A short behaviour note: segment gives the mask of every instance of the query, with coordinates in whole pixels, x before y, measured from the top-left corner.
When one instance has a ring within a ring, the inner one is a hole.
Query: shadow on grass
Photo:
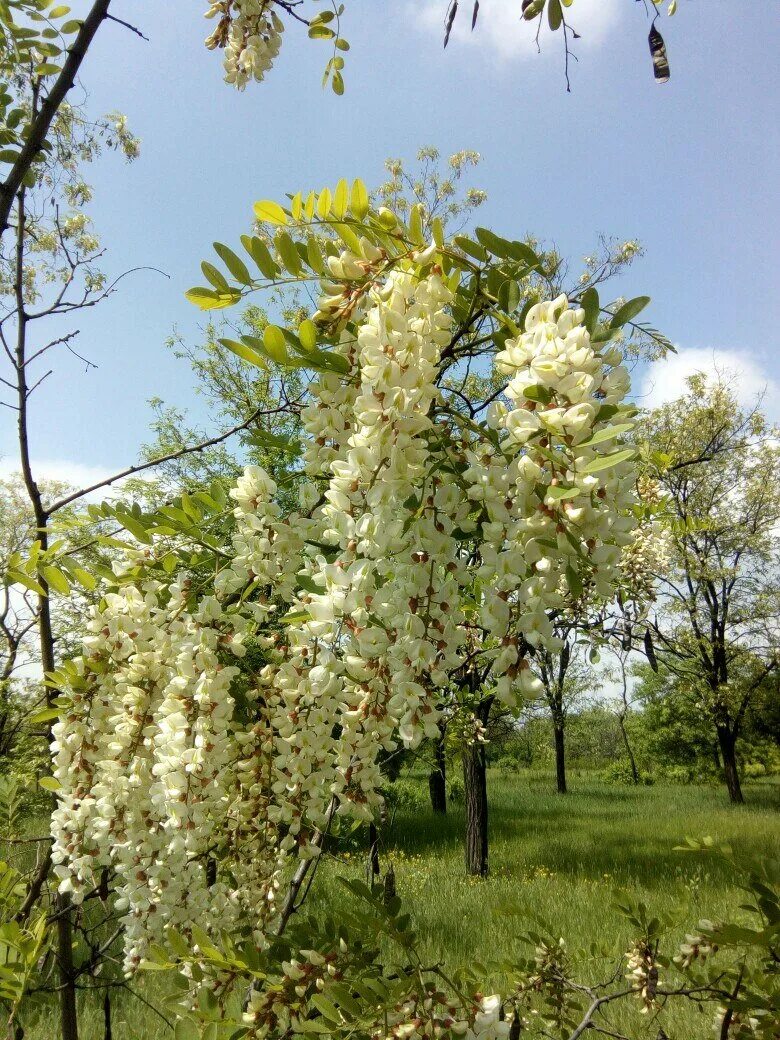
[[[651,887],[663,886],[676,877],[689,877],[702,868],[715,878],[728,878],[728,869],[716,856],[703,861],[674,850],[689,837],[711,836],[719,843],[731,843],[747,856],[778,850],[778,828],[772,826],[771,814],[780,808],[777,785],[754,785],[748,788],[748,805],[729,806],[724,792],[712,787],[652,787],[624,788],[588,783],[564,796],[546,790],[535,776],[529,783],[518,775],[489,778],[491,866],[506,876],[521,876],[541,866],[555,873],[594,880],[609,876],[624,880],[639,880]],[[462,856],[464,819],[462,806],[452,802],[447,816],[437,816],[428,811],[399,811],[386,837],[387,847],[413,855]]]

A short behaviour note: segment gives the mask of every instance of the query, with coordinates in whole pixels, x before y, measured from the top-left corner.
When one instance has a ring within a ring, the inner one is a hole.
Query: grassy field
[[[585,775],[573,776],[570,795],[553,794],[550,776],[491,772],[489,779],[491,818],[490,877],[484,880],[466,878],[462,863],[462,808],[455,803],[446,818],[431,816],[424,801],[423,778],[404,777],[401,782],[416,797],[396,812],[382,851],[383,869],[392,861],[401,897],[408,903],[427,958],[452,964],[489,963],[529,953],[518,941],[518,934],[541,918],[575,950],[597,942],[604,950],[603,965],[614,967],[630,936],[629,927],[612,905],[616,889],[645,900],[653,912],[671,916],[675,935],[680,937],[702,917],[716,918],[740,902],[736,887],[716,861],[672,851],[686,837],[710,836],[747,853],[780,854],[780,787],[767,783],[748,786],[746,807],[730,807],[722,790],[711,787],[619,787],[603,785]],[[114,1040],[159,1040],[172,1034],[147,1007],[128,1000],[115,1009]],[[332,909],[344,891],[334,880],[336,872],[364,876],[364,855],[354,847],[323,863],[310,903]],[[670,1040],[703,1040],[712,1036],[712,1017],[687,1009],[663,1020]],[[612,1016],[613,1029],[634,1038],[656,1038],[659,1027],[628,1005]],[[28,1040],[55,1040],[57,1018],[45,1013],[27,1034]],[[83,1040],[102,1040],[102,1016],[95,1005],[84,1017]],[[490,983],[499,990],[505,981],[496,969]],[[158,996],[148,982],[142,992],[151,999]]]

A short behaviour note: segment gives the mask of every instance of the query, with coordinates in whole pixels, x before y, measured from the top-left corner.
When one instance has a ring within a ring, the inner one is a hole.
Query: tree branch
[[[0,186],[0,237],[8,230],[10,213],[15,196],[45,143],[49,129],[65,97],[73,86],[84,58],[101,24],[107,16],[110,0],[96,0],[82,24],[59,74],[52,88],[32,122],[25,142],[5,181]]]

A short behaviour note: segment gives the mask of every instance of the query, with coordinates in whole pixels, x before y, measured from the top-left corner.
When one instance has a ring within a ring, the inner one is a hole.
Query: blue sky
[[[780,45],[780,6],[776,0],[683,0],[679,14],[662,22],[672,65],[672,80],[660,87],[651,78],[643,5],[632,0],[577,0],[580,62],[572,68],[572,94],[566,94],[559,38],[545,39],[537,56],[526,26],[515,21],[519,0],[482,0],[481,22],[472,40],[457,32],[446,53],[441,49],[441,0],[347,0],[344,30],[352,45],[345,72],[348,92],[341,99],[319,88],[327,47],[290,26],[278,64],[265,82],[240,94],[222,84],[220,59],[202,48],[207,28],[198,0],[117,0],[117,15],[134,21],[151,39],[146,43],[116,25],[106,25],[81,76],[94,113],[120,109],[142,140],[142,157],[130,166],[111,154],[91,170],[96,228],[108,249],[106,268],[112,275],[141,264],[161,268],[169,278],[145,271],[130,277],[108,303],[79,317],[80,349],[100,366],[93,372],[64,357],[35,400],[33,454],[47,473],[77,477],[113,470],[135,460],[150,423],[147,400],[155,395],[198,410],[189,370],[163,347],[173,328],[195,337],[201,318],[183,298],[215,239],[234,243],[250,224],[252,202],[357,177],[378,184],[386,155],[412,157],[420,145],[436,144],[443,153],[472,147],[484,157],[474,182],[490,193],[478,221],[512,237],[530,232],[555,245],[576,265],[601,234],[640,239],[647,253],[614,288],[614,294],[652,296],[647,318],[680,346],[678,358],[640,379],[637,391],[651,401],[676,390],[685,371],[714,362],[740,370],[745,395],[765,385],[780,396],[777,307],[779,127],[776,58]],[[0,417],[0,466],[13,468],[13,414],[5,409]]]

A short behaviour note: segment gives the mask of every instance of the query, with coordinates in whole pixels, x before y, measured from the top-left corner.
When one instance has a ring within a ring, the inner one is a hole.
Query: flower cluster
[[[440,385],[443,354],[453,340],[453,279],[445,277],[435,245],[390,261],[366,242],[357,253],[332,258],[318,314],[331,327],[344,374],[326,371],[314,382],[303,416],[306,443],[299,509],[284,515],[275,483],[261,468],[249,467],[233,489],[234,527],[212,589],[196,596],[186,577],[146,578],[122,584],[95,610],[71,692],[71,705],[55,729],[54,757],[62,795],[53,821],[54,859],[62,888],[81,900],[102,865],[115,868],[126,922],[126,964],[136,967],[150,940],[164,941],[166,929],[220,931],[243,919],[260,945],[279,919],[281,877],[290,858],[311,859],[319,854],[319,833],[341,816],[370,820],[381,806],[379,755],[438,735],[442,708],[476,660],[489,692],[511,704],[535,691],[529,659],[535,648],[556,645],[549,614],[587,595],[611,597],[620,578],[621,556],[631,540],[636,479],[630,452],[616,447],[610,423],[629,387],[618,350],[591,342],[582,310],[570,308],[565,297],[531,308],[522,331],[496,356],[497,369],[508,381],[484,425],[464,420]],[[499,1037],[488,1009],[466,1026],[477,1036]],[[263,660],[251,669],[241,660],[249,642]],[[239,5],[260,17],[268,5]]]
[[[641,1013],[649,1013],[656,1005],[656,999],[659,977],[655,954],[651,946],[644,940],[636,940],[626,953],[626,969],[625,976],[636,991],[642,1004]]]
[[[284,23],[274,9],[274,0],[213,0],[205,17],[218,19],[216,27],[205,41],[208,49],[224,49],[225,80],[241,91],[253,80],[260,82],[271,68],[280,50]]]

